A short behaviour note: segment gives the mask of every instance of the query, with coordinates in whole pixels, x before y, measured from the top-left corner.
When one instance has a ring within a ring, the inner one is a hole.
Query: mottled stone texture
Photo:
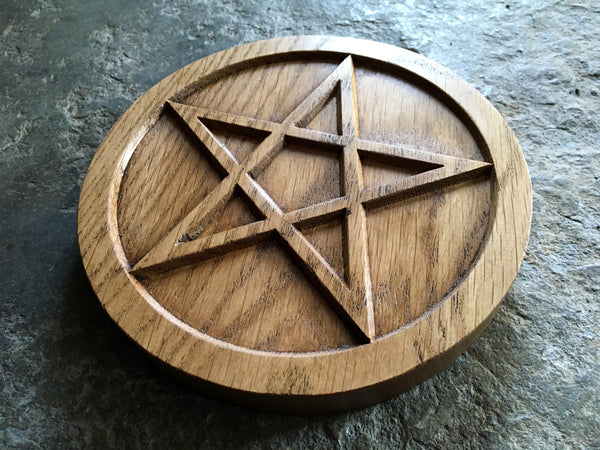
[[[243,448],[507,448],[600,447],[599,283],[600,279],[600,6],[595,1],[564,2],[543,0],[521,4],[500,2],[408,1],[405,5],[369,0],[330,2],[186,1],[41,1],[2,0],[0,12],[0,448],[177,448],[182,447]],[[102,310],[86,280],[76,243],[76,209],[81,183],[93,153],[114,122],[137,97],[169,73],[201,57],[244,42],[290,34],[329,34],[362,37],[412,49],[454,70],[486,95],[506,118],[522,144],[533,182],[533,220],[528,252],[515,284],[483,337],[446,370],[410,392],[365,410],[320,417],[296,417],[254,412],[207,399],[171,380],[130,343]]]

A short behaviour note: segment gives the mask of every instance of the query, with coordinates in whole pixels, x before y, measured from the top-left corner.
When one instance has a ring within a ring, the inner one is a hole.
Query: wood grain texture
[[[152,355],[221,395],[262,407],[307,412],[343,409],[373,403],[406,389],[443,368],[473,341],[490,319],[516,275],[524,253],[531,219],[531,192],[527,168],[516,139],[495,109],[477,92],[452,73],[419,55],[386,45],[346,38],[294,37],[249,44],[212,55],[183,68],[151,89],[122,116],[100,146],[83,185],[78,219],[80,247],[86,271],[103,306],[124,331]]]

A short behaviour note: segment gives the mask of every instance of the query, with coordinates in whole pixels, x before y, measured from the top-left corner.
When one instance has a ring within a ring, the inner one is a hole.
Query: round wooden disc
[[[106,311],[126,333],[151,354],[199,382],[211,392],[260,407],[313,412],[350,408],[376,402],[413,386],[446,366],[481,333],[514,280],[525,251],[531,217],[531,188],[526,164],[516,139],[497,111],[479,93],[450,71],[414,53],[383,44],[346,38],[294,37],[252,43],[211,55],[179,70],[153,87],[129,108],[105,138],[93,160],[82,189],[78,218],[80,250],[89,279]]]

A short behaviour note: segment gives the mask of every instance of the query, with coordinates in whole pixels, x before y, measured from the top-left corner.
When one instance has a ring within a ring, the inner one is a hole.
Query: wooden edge
[[[380,383],[349,391],[323,395],[288,395],[251,392],[220,385],[194,376],[167,363],[151,353],[128,335],[129,340],[145,354],[160,370],[166,376],[174,379],[185,387],[197,390],[210,399],[227,402],[250,410],[300,416],[310,416],[335,413],[365,408],[390,399],[410,390],[448,367],[480,337],[494,317],[501,304],[498,304],[495,310],[470,334],[457,343],[445,353],[406,373]]]
[[[150,99],[151,113],[138,116],[142,99],[137,100],[117,122],[102,143],[91,164],[83,184],[78,215],[78,230],[80,249],[88,278],[104,307],[125,332],[154,356],[159,356],[159,350],[146,339],[141,338],[146,332],[145,324],[141,323],[132,328],[128,321],[129,311],[120,309],[111,299],[103,298],[107,283],[127,284],[124,261],[120,258],[118,232],[110,216],[112,212],[107,199],[114,198],[115,186],[132,153],[147,130],[157,119],[166,100],[185,96],[175,76],[191,81],[192,72],[206,74],[201,81],[186,83],[187,88],[193,90],[201,83],[220,78],[229,70],[236,70],[245,65],[253,65],[262,58],[274,58],[289,51],[297,53],[321,51],[344,55],[350,54],[368,58],[380,58],[385,63],[397,66],[444,88],[455,103],[465,112],[465,106],[476,107],[483,117],[468,116],[485,140],[492,133],[488,119],[497,127],[505,127],[504,134],[510,142],[502,151],[490,148],[495,171],[493,184],[498,206],[508,207],[509,201],[523,209],[519,223],[510,224],[500,223],[499,213],[490,218],[489,237],[466,279],[455,289],[458,293],[474,287],[467,280],[483,276],[494,270],[496,255],[490,251],[495,232],[512,226],[521,239],[515,246],[516,267],[509,276],[503,279],[503,284],[478,312],[476,322],[466,325],[463,336],[456,336],[453,342],[446,340],[441,356],[417,361],[412,355],[406,365],[414,364],[412,369],[390,379],[375,379],[360,388],[342,382],[335,394],[294,395],[294,410],[302,410],[315,407],[323,411],[357,407],[376,402],[392,393],[401,392],[444,367],[473,342],[487,324],[498,307],[522,263],[531,221],[531,186],[525,161],[516,139],[499,113],[477,91],[447,69],[411,52],[388,45],[347,38],[310,37],[284,38],[249,44],[209,56],[180,70],[159,83],[142,97]],[[273,394],[250,392],[240,384],[233,383],[223,388],[215,388],[215,392],[225,389],[226,397],[234,396],[237,402],[254,401],[266,398],[273,399],[275,405],[286,400],[284,392],[274,387]],[[111,136],[117,130],[128,138],[124,152],[115,155],[110,153],[112,145]],[[408,327],[379,339],[378,344],[387,348],[397,346]],[[94,198],[107,206],[93,211],[88,210],[93,200],[91,192],[99,177],[105,187]],[[444,311],[448,320],[461,320],[460,312],[452,315],[450,301],[440,301],[436,308]],[[257,53],[252,59],[244,59],[249,48]],[[478,298],[477,292],[462,292],[472,298]],[[433,314],[422,319],[431,325]],[[129,300],[136,304],[145,301],[141,298]],[[274,355],[289,360],[289,354]],[[410,383],[406,380],[414,376],[416,381]],[[229,358],[241,348],[228,353]],[[186,366],[181,366],[178,370],[186,372]],[[350,394],[355,400],[344,400]],[[341,401],[333,406],[332,399]],[[92,250],[90,242],[97,242]],[[513,178],[506,176],[512,172]],[[293,358],[295,362],[303,358]]]

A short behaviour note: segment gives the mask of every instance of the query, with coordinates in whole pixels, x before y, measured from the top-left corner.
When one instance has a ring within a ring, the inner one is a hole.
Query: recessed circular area
[[[357,104],[350,118],[355,134],[371,146],[386,143],[381,152],[357,148],[362,189],[384,189],[402,181],[420,188],[411,194],[392,197],[365,209],[366,276],[371,280],[371,293],[359,292],[357,303],[371,295],[375,340],[415,320],[444,297],[469,270],[486,235],[490,204],[490,167],[475,164],[486,161],[473,135],[449,106],[420,86],[386,72],[377,72],[353,63],[345,73],[339,70],[346,57],[340,55],[328,62],[305,60],[258,65],[202,87],[163,112],[135,149],[121,183],[118,207],[120,237],[130,265],[134,266],[231,175],[218,162],[210,147],[242,165],[261,148],[271,133],[263,128],[282,124],[306,99],[315,104],[295,129],[282,132],[282,142],[253,178],[272,202],[285,214],[334,201],[345,195],[344,174],[344,133],[341,114],[343,100]],[[148,271],[141,282],[155,300],[176,317],[201,332],[236,345],[257,350],[304,352],[343,348],[364,343],[331,305],[331,293],[302,273],[310,270],[309,264],[275,231],[258,242],[242,241],[208,255],[170,265],[168,270]],[[356,287],[348,268],[351,209],[347,206],[305,225],[293,225],[351,290]],[[232,193],[225,192],[222,203],[196,232],[195,239],[208,239],[265,220],[269,210],[261,211],[262,196],[253,199],[238,185]],[[443,161],[429,162],[440,155],[469,160],[476,170],[465,170],[461,179],[452,171],[431,179],[429,171],[444,171]],[[355,88],[343,99],[339,88],[345,77],[355,78]],[[240,125],[241,119],[265,121],[265,127]],[[317,91],[333,74],[337,81],[322,92]],[[419,149],[415,160],[402,153],[405,149]],[[198,123],[205,134],[194,134]],[[233,102],[230,93],[238,93]],[[185,122],[189,113],[192,124]]]

